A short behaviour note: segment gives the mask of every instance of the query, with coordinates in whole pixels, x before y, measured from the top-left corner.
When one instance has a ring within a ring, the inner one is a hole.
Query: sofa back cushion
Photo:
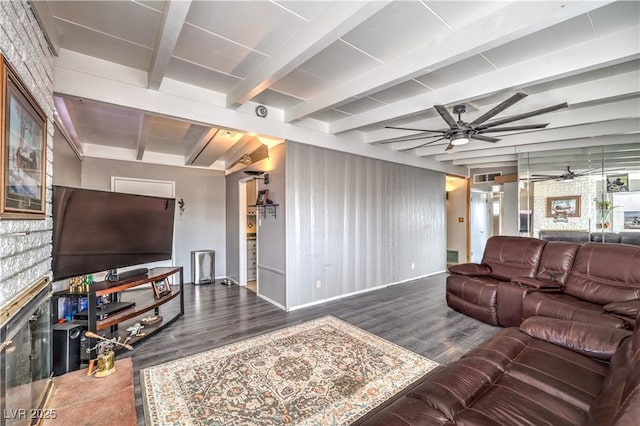
[[[555,241],[550,241],[544,247],[536,276],[536,278],[557,281],[564,284],[567,280],[568,276],[574,262],[575,257],[580,244],[574,243]]]
[[[604,382],[602,390],[590,408],[588,426],[631,425],[640,425],[640,316],[638,316],[636,322],[633,336],[623,341],[611,360],[609,373]]]
[[[564,288],[564,292],[577,298],[597,304],[604,305],[608,303],[640,298],[640,247],[621,244],[597,243],[585,243],[578,249],[574,263]]]
[[[491,267],[491,276],[497,279],[508,281],[514,277],[535,277],[538,267],[544,246],[547,242],[536,238],[501,236],[495,236],[488,239],[485,248],[482,263],[487,264]]]

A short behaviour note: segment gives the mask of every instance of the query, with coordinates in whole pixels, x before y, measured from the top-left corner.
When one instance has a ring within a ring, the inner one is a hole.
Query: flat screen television
[[[54,185],[52,206],[53,224],[53,244],[52,263],[53,279],[57,280],[129,266],[170,259],[172,255],[175,200],[171,198],[155,197],[68,187]]]

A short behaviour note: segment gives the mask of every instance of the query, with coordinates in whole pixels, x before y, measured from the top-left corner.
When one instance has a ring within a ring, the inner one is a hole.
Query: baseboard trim
[[[262,299],[276,306],[282,310],[286,312],[287,310],[284,306],[270,298],[261,294],[257,293],[257,296]]]
[[[416,277],[415,277],[378,286],[344,294],[307,303],[290,307],[289,307],[287,311],[293,311],[329,302],[360,294],[385,288],[397,285],[406,284],[412,282],[435,275],[445,272],[447,270],[442,270]]]

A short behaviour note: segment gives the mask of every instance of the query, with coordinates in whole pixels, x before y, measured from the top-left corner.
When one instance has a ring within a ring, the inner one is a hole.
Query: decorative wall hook
[[[180,214],[181,216],[184,213],[185,209],[185,203],[183,199],[184,198],[180,198],[180,201],[179,199],[178,203]]]

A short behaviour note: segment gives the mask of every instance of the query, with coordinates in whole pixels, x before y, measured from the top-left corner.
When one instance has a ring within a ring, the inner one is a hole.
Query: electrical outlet
[[[415,263],[411,263],[411,269],[414,270],[415,268]]]
[[[317,280],[316,282],[316,286],[317,288],[321,288],[321,280]]]

